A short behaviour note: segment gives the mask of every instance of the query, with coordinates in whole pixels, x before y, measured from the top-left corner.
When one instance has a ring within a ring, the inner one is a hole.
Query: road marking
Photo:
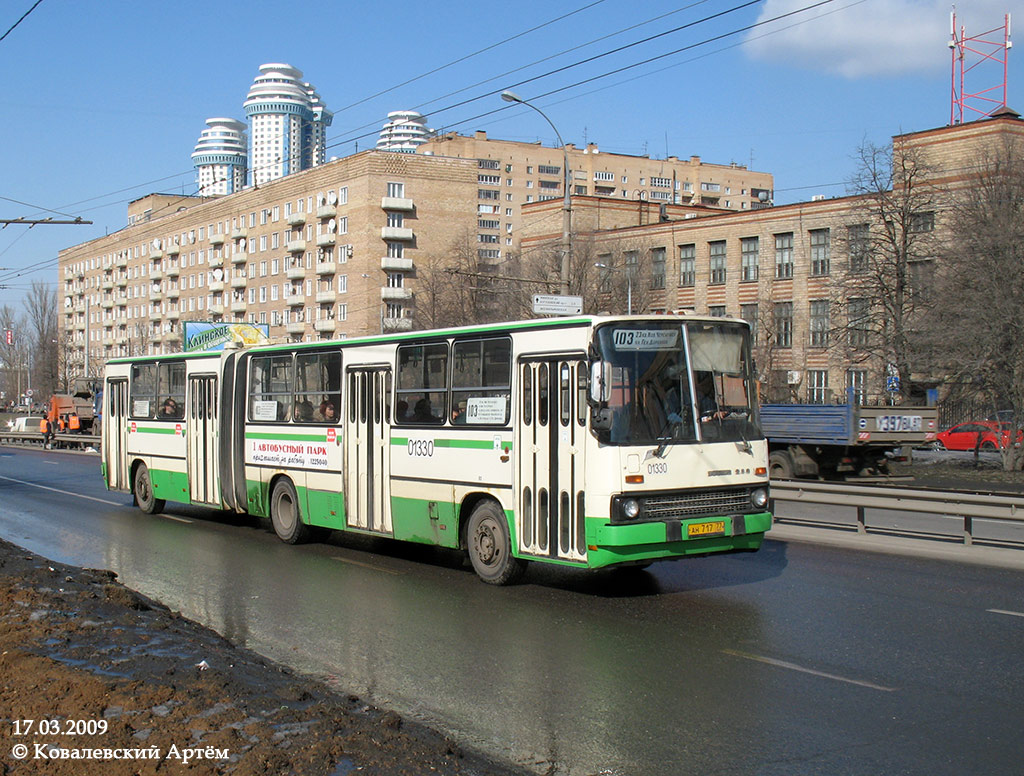
[[[855,685],[886,692],[893,692],[897,688],[886,687],[869,682],[836,675],[800,666],[796,664],[767,657],[727,649],[722,651],[730,655],[800,672],[820,677]]]
[[[1014,616],[1020,617],[1024,617],[1024,612],[1019,612],[1007,610],[993,609],[988,609],[985,611],[992,613]]]
[[[162,513],[159,513],[157,516],[176,521],[188,524],[195,522],[189,519],[179,517]]]
[[[330,556],[335,560],[361,567],[394,575],[402,575],[402,572],[389,569],[375,565],[352,560],[338,556]]]
[[[26,481],[4,476],[0,476],[0,480],[4,480],[45,490],[65,495],[94,501],[105,504],[117,506],[126,506],[121,502],[116,502],[86,495],[67,491]]]

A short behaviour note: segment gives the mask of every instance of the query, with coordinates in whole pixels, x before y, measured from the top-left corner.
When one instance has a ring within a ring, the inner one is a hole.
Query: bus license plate
[[[699,537],[725,534],[725,521],[714,521],[710,522],[691,524],[687,526],[688,537]]]

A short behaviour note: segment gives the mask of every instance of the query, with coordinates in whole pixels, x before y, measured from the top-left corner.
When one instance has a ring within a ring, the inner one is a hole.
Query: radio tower
[[[964,113],[968,113],[968,120],[992,115],[1001,108],[1005,107],[1007,94],[1008,53],[1012,45],[1010,38],[1010,13],[1005,14],[1003,25],[975,36],[967,36],[963,25],[958,29],[954,5],[951,15],[951,39],[948,45],[952,54],[951,93],[951,113],[950,124],[960,124],[964,122]],[[1001,77],[1001,82],[977,92],[966,92],[965,87],[965,78],[968,73],[982,67],[989,78]]]

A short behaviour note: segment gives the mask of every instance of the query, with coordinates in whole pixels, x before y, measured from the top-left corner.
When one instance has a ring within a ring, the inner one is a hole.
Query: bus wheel
[[[308,528],[302,521],[297,497],[294,487],[288,479],[281,479],[275,484],[271,499],[271,519],[276,534],[283,541],[290,544],[296,544],[305,541],[308,533]]]
[[[154,514],[164,511],[166,500],[156,498],[154,494],[150,476],[146,465],[140,463],[136,470],[133,487],[133,493],[138,507],[147,514]]]
[[[522,573],[525,567],[525,562],[512,556],[511,543],[505,515],[498,505],[491,501],[483,501],[473,511],[469,519],[467,535],[467,547],[471,563],[476,573],[484,582],[497,585],[509,584],[517,579]]]
[[[790,455],[784,451],[777,451],[770,454],[769,459],[769,473],[771,479],[793,479],[793,464]]]

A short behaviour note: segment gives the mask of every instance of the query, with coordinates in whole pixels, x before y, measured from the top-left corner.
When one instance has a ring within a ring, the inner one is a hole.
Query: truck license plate
[[[700,537],[717,535],[721,535],[725,533],[725,521],[713,521],[708,522],[689,524],[687,528],[688,537]]]

